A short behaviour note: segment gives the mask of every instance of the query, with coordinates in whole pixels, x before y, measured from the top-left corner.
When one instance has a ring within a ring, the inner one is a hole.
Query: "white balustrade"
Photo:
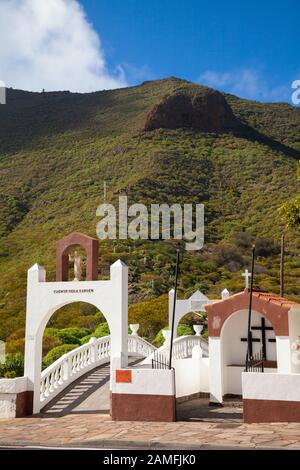
[[[150,343],[136,335],[131,335],[129,336],[128,337],[128,354],[132,356],[147,357],[151,354],[156,350],[156,347],[154,346]]]
[[[106,336],[101,338],[91,338],[89,342],[69,352],[61,357],[42,372],[41,376],[40,395],[41,406],[43,407],[67,386],[82,375],[88,372],[94,368],[110,361],[110,336]],[[128,336],[128,352],[129,356],[146,357],[152,354],[156,349],[154,346],[135,334]]]
[[[89,343],[82,345],[66,354],[61,357],[42,372],[41,376],[40,395],[41,406],[43,407],[72,382],[92,369],[110,361],[110,336],[106,336],[101,338],[91,338]],[[148,363],[154,358],[156,350],[161,360],[167,361],[169,356],[169,342],[157,350],[152,344],[135,334],[128,336],[128,356],[148,358],[143,362]],[[173,343],[173,359],[180,359],[192,356],[192,351],[195,346],[200,346],[203,352],[203,356],[208,356],[208,343],[203,337],[196,335],[191,336],[184,336],[176,338]]]
[[[178,337],[173,341],[172,358],[175,359],[182,359],[192,357],[192,351],[195,346],[200,346],[204,357],[208,357],[208,343],[202,336],[198,335],[192,335],[188,336],[184,336]],[[144,360],[142,364],[150,364],[153,359],[165,364],[168,362],[169,358],[170,348],[170,344],[164,344]]]

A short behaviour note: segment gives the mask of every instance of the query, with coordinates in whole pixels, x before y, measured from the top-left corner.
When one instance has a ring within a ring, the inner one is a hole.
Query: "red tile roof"
[[[280,296],[276,294],[258,291],[253,291],[253,296],[257,297],[258,299],[262,299],[269,302],[282,306],[286,306],[286,307],[290,306],[290,308],[293,306],[299,306],[300,308],[300,304]]]

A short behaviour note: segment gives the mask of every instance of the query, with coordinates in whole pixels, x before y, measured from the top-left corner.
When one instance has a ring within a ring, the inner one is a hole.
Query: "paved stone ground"
[[[224,407],[219,407],[209,406],[209,400],[204,398],[200,398],[180,403],[182,404],[177,405],[177,418],[179,421],[202,422],[234,423],[241,424],[243,423],[243,407],[241,399],[232,400],[228,399],[224,401]]]
[[[300,449],[300,423],[257,424],[247,425],[242,422],[242,405],[240,401],[227,401],[222,408],[209,407],[208,400],[203,398],[181,403],[177,408],[177,423],[121,422],[112,422],[109,413],[109,366],[105,365],[80,378],[47,406],[40,415],[19,419],[0,419],[0,447],[78,447],[116,449],[225,449]]]
[[[178,421],[174,423],[122,422],[112,422],[108,413],[105,409],[95,411],[82,408],[78,400],[73,410],[68,409],[68,404],[64,410],[55,411],[55,404],[46,412],[38,416],[19,419],[0,420],[0,447],[33,447],[37,446],[52,447],[76,447],[116,449],[191,449],[300,449],[300,424],[291,423],[257,424],[247,425],[242,422],[241,403],[229,402],[222,408],[208,407],[208,399],[198,399],[183,403],[178,408]]]
[[[0,419],[0,447],[20,446],[77,447],[116,449],[128,448],[133,449],[220,449],[225,448],[230,449],[300,449],[300,424],[274,424],[246,425],[241,423],[209,421],[190,422],[178,421],[174,423],[118,422],[112,422],[108,414],[91,414],[74,414],[58,417],[52,417],[48,415],[12,420]]]

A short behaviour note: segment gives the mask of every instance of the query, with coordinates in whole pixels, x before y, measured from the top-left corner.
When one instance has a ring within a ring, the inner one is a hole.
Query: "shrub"
[[[264,257],[268,257],[280,253],[280,249],[279,245],[275,243],[272,239],[265,238],[261,238],[256,241],[255,246],[256,255],[259,256]]]
[[[90,339],[93,335],[92,334],[90,335],[84,336],[84,337],[80,339],[82,345],[88,343]]]
[[[184,324],[179,324],[178,327],[177,332],[177,336],[180,337],[180,336],[193,335],[195,333],[193,329],[193,328],[188,325]]]
[[[216,261],[219,266],[224,266],[232,272],[238,271],[244,264],[243,256],[238,252],[237,247],[229,244],[221,243],[215,247],[214,252],[214,256]]]
[[[76,327],[80,328],[84,328],[88,330],[89,331],[93,331],[97,326],[100,322],[105,321],[102,315],[100,314],[101,315],[95,314],[97,315],[88,315],[76,318],[76,320],[74,320],[74,324],[76,324]]]
[[[53,337],[57,336],[57,335],[60,330],[57,328],[53,328],[49,327],[51,328],[46,328],[44,332],[44,337]]]
[[[61,339],[55,336],[44,336],[43,341],[43,355],[46,355],[49,351],[58,346],[62,344],[62,343]]]
[[[110,335],[110,332],[109,327],[107,322],[104,322],[99,325],[91,335],[92,336],[98,338],[105,336]]]
[[[17,339],[8,341],[6,344],[6,352],[9,353],[20,353],[24,354],[25,342],[24,338],[20,339]]]
[[[5,363],[0,363],[0,377],[5,377],[7,373],[8,375],[10,374],[8,373],[15,374],[14,377],[18,376],[22,376],[24,373],[24,357],[21,353],[11,354],[10,353],[6,355],[6,359]]]
[[[15,378],[17,376],[16,371],[8,371],[4,373],[4,378]]]
[[[6,341],[8,342],[16,340],[23,339],[25,338],[25,328],[20,328],[15,331],[9,336],[7,337]]]
[[[246,249],[250,250],[252,242],[253,242],[253,237],[249,234],[245,232],[239,231],[238,231],[233,234],[232,239],[233,243],[238,247],[243,248],[241,249]]]
[[[153,344],[157,347],[159,347],[163,345],[165,340],[163,336],[162,330],[160,330],[155,337],[154,342],[153,340]],[[168,329],[167,326],[166,328],[162,328],[164,329]]]
[[[195,333],[194,332],[193,328],[188,325],[184,324],[179,324],[177,330],[177,336],[179,337],[181,336],[192,335]],[[163,334],[161,329],[157,334],[153,342],[155,346],[159,347],[163,345],[165,340],[164,339]],[[168,327],[165,327],[164,330],[168,329]]]
[[[168,317],[168,295],[163,295],[148,301],[143,301],[129,307],[129,323],[140,323],[139,335],[147,337],[151,341],[155,338],[156,334],[163,328],[167,321]]]
[[[65,328],[59,331],[61,332],[58,333],[65,333],[80,339],[85,336],[89,334],[90,334],[90,330],[86,328],[78,327],[71,327],[69,328]]]
[[[48,353],[43,359],[43,368],[45,368],[49,366],[63,355],[78,347],[78,344],[64,344],[54,348],[50,351]]]
[[[62,330],[58,332],[57,336],[61,341],[61,343],[66,344],[75,344],[80,345],[81,343],[79,338],[71,334],[64,330]]]

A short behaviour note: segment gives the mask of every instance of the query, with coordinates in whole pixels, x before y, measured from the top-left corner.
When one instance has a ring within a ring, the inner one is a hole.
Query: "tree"
[[[286,222],[288,228],[300,228],[300,194],[298,194],[295,198],[291,200],[284,203],[280,208],[280,212],[284,221]],[[298,181],[300,181],[300,162],[298,162],[298,171],[297,169],[298,177]]]

